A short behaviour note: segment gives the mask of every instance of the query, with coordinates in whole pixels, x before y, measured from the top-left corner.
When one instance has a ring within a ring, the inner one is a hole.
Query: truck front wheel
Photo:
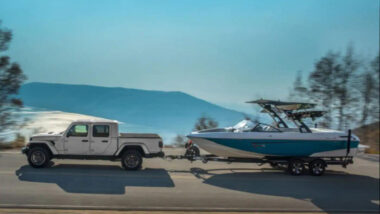
[[[50,160],[50,156],[48,152],[45,148],[39,147],[34,147],[36,148],[32,148],[28,153],[28,159],[29,165],[35,168],[41,168],[47,166]]]
[[[121,159],[122,166],[127,170],[136,170],[141,168],[143,160],[140,152],[134,149],[132,149],[124,152]]]

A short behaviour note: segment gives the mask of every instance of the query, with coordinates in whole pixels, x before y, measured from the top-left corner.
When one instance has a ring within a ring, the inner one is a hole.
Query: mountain
[[[170,92],[134,89],[115,87],[116,88],[84,85],[56,84],[48,83],[27,83],[21,87],[19,95],[23,101],[25,106],[29,106],[51,110],[57,110],[89,115],[117,120],[128,124],[132,124],[152,128],[149,130],[166,130],[175,133],[185,134],[191,131],[197,119],[203,115],[209,116],[218,121],[220,126],[229,126],[233,125],[244,118],[244,114],[240,112],[228,109],[222,107],[181,92]]]

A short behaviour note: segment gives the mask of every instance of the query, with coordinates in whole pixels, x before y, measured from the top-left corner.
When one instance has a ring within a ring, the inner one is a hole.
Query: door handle
[[[82,142],[88,142],[88,140],[82,140]]]
[[[102,140],[102,143],[108,143],[108,140]]]

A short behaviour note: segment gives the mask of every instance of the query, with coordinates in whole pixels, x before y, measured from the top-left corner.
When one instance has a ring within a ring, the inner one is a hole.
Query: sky
[[[10,48],[7,52],[15,62],[20,64],[28,78],[28,82],[45,82],[79,84],[171,91],[181,91],[220,105],[250,113],[251,108],[245,101],[260,98],[265,98],[286,100],[297,72],[301,71],[306,76],[312,70],[315,62],[330,50],[344,51],[348,44],[352,44],[361,58],[374,58],[379,50],[379,0],[226,0],[154,0],[150,1],[88,0],[0,0],[0,18],[2,26],[11,29],[14,35]]]

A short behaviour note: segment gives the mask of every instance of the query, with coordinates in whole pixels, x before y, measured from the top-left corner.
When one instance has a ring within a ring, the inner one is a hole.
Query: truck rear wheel
[[[121,161],[123,168],[127,170],[136,170],[141,168],[143,160],[140,152],[134,149],[132,149],[124,152],[122,156]]]
[[[28,158],[29,165],[33,167],[34,168],[41,168],[46,167],[50,160],[51,159],[50,156],[49,152],[44,148],[40,147],[33,147],[28,153],[27,160]]]

